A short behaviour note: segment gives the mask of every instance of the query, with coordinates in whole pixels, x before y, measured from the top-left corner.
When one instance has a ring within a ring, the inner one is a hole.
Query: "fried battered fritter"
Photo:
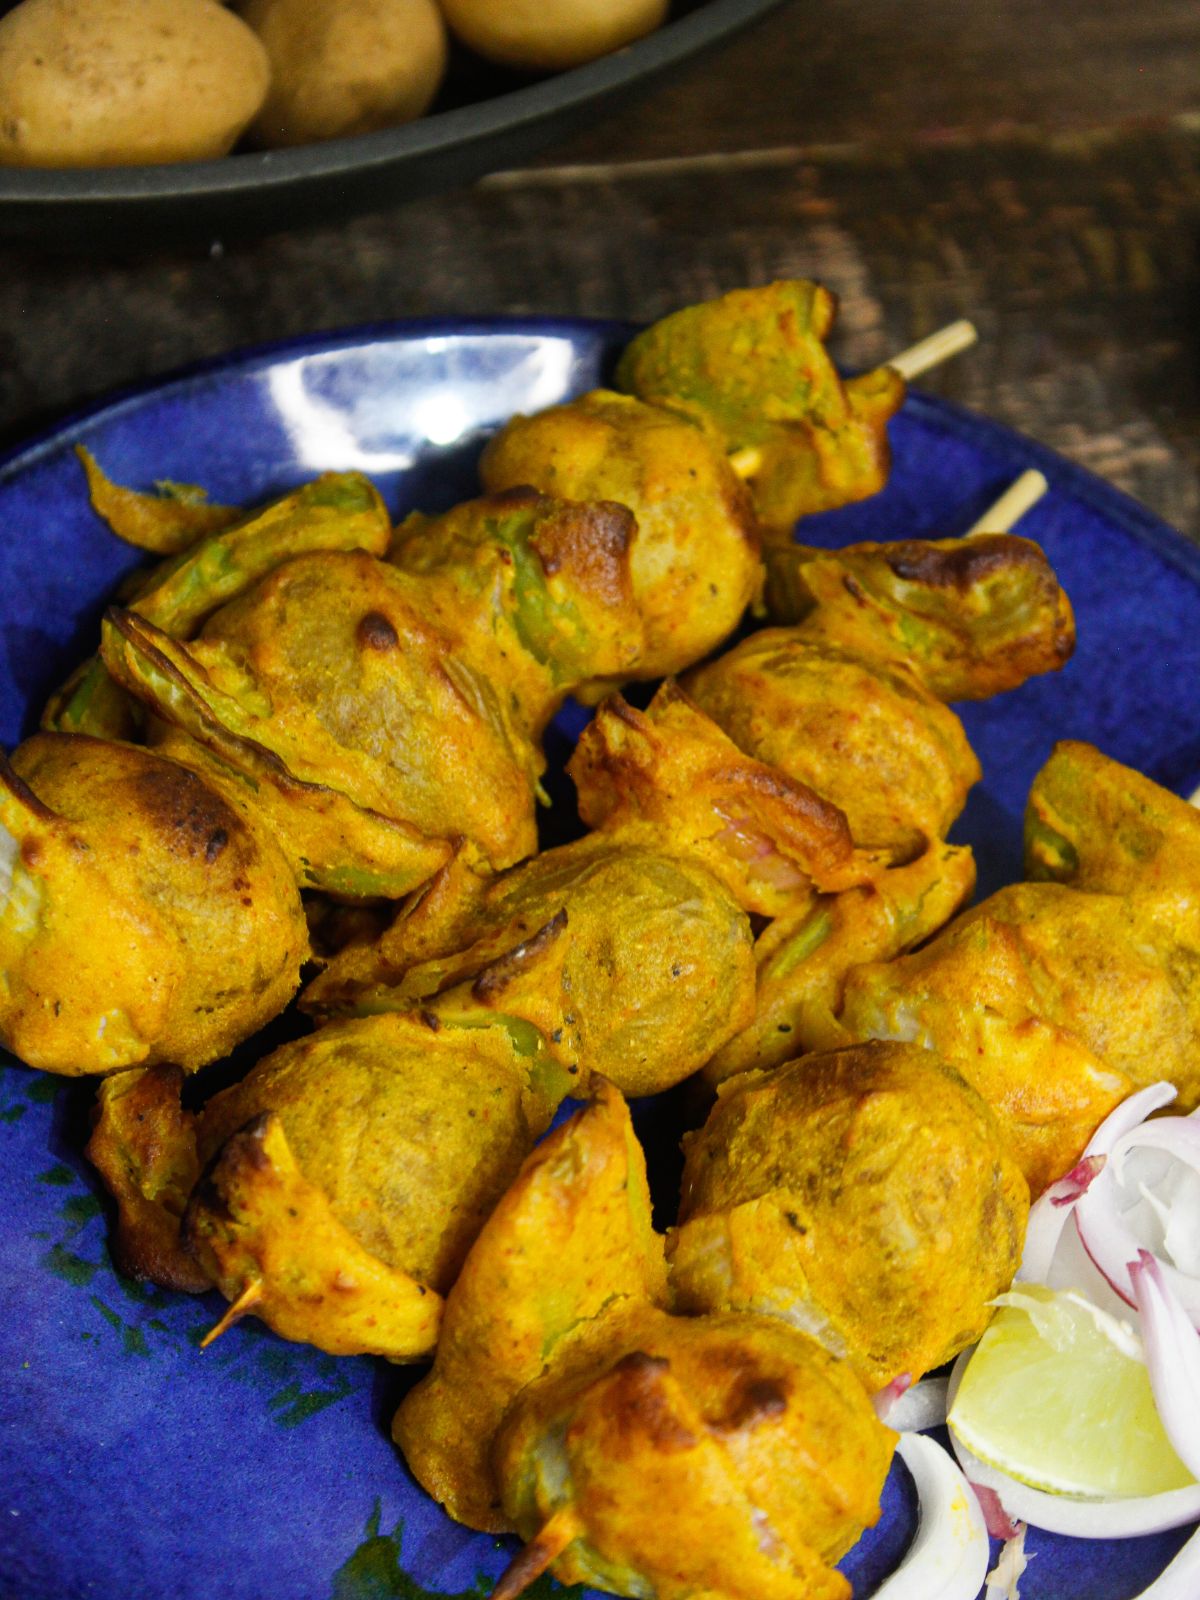
[[[308,951],[307,928],[294,878],[266,826],[240,814],[192,773],[145,749],[79,735],[37,734],[0,767],[0,1039],[29,1065],[70,1076],[107,1071],[171,1061],[190,1071],[219,1057],[282,1010],[294,992]]]

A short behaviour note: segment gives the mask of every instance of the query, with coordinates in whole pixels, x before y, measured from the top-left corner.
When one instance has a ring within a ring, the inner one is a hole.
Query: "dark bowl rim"
[[[401,162],[467,148],[503,132],[520,129],[634,83],[685,58],[785,2],[781,0],[709,0],[701,8],[602,58],[489,99],[435,114],[393,129],[280,151],[244,152],[204,162],[93,168],[0,168],[0,206],[17,203],[115,202],[272,192],[300,181],[383,171]]]

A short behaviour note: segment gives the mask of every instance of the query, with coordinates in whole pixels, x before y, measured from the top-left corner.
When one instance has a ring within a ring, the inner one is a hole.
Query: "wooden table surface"
[[[970,314],[982,343],[928,385],[1029,433],[1121,486],[1200,540],[1200,383],[1197,245],[1200,217],[1200,8],[1192,0],[1096,1],[928,0],[793,0],[718,51],[675,71],[632,105],[599,114],[588,131],[547,150],[533,166],[346,223],[316,223],[281,236],[114,259],[58,256],[0,248],[0,444],[8,444],[109,388],[253,341],[417,313],[568,312],[640,319],[738,284],[798,273],[822,278],[842,297],[836,352],[851,367],[875,362],[946,320]]]

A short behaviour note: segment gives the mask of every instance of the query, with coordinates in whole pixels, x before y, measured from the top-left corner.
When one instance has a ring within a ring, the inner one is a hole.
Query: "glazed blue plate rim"
[[[351,351],[374,344],[425,338],[487,337],[504,331],[548,338],[580,334],[607,342],[631,337],[641,325],[628,320],[549,315],[529,316],[516,314],[469,317],[427,316],[384,320],[239,346],[223,354],[180,366],[158,377],[120,386],[94,401],[68,412],[0,454],[0,483],[72,443],[82,428],[116,417],[150,399],[170,399],[215,376],[249,375],[295,357]],[[1085,502],[1200,585],[1200,544],[1194,543],[1131,496],[1079,464],[1010,427],[917,388],[910,388],[904,407],[918,419],[1011,459],[1015,472],[1034,467],[1044,472],[1054,487]]]

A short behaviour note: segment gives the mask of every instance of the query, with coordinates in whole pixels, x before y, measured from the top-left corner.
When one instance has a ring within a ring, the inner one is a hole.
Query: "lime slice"
[[[965,1368],[947,1423],[967,1450],[996,1469],[1031,1486],[1060,1494],[1119,1498],[1147,1496],[1191,1485],[1196,1481],[1177,1456],[1159,1419],[1139,1339],[1128,1325],[1091,1304],[1082,1294],[1023,1283],[998,1299],[999,1310]]]

